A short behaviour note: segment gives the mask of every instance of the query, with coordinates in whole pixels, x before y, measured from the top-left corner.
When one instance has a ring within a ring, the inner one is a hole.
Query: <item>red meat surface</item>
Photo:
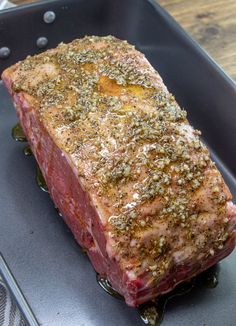
[[[232,197],[219,172],[209,157],[208,151],[199,139],[199,132],[193,129],[186,119],[186,115],[166,88],[160,76],[151,66],[144,56],[130,45],[113,37],[86,37],[68,44],[61,44],[57,48],[33,57],[29,57],[4,71],[2,78],[13,99],[19,120],[46,181],[51,197],[78,242],[86,251],[96,271],[102,276],[107,278],[111,284],[125,299],[128,305],[137,306],[157,296],[170,291],[179,283],[187,280],[213,265],[231,253],[235,246],[236,208],[231,201]]]

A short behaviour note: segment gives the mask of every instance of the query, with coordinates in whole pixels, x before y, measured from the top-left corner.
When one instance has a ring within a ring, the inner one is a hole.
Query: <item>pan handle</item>
[[[39,326],[39,324],[24,296],[17,283],[6,262],[1,253],[0,254],[0,274],[4,281],[14,298],[24,318],[28,325],[33,326]]]

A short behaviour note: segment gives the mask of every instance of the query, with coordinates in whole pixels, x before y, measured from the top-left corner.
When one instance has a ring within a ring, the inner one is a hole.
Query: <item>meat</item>
[[[96,271],[108,279],[111,284],[125,299],[128,305],[137,306],[159,295],[170,291],[179,283],[191,278],[226,257],[235,248],[236,218],[236,208],[231,201],[232,197],[221,175],[210,158],[208,150],[199,138],[200,132],[191,127],[186,118],[186,112],[179,107],[173,96],[169,93],[160,76],[141,53],[132,46],[111,36],[103,37],[89,36],[58,47],[36,56],[29,57],[4,71],[2,78],[12,96],[20,122],[45,179],[51,196],[80,245],[85,249]]]

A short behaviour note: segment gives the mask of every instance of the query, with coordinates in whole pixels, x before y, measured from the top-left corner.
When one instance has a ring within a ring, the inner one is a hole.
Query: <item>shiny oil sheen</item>
[[[25,136],[21,126],[20,123],[17,123],[12,129],[12,136],[15,141],[23,142],[27,142],[27,138]],[[45,180],[39,167],[37,163],[36,164],[36,181],[41,190],[45,191],[43,192],[48,192],[48,188]],[[24,149],[23,151],[25,156],[32,156],[33,154],[31,149],[29,145],[27,145]]]
[[[12,129],[12,136],[14,140],[21,142],[27,142],[27,140],[22,129],[21,125],[18,122]]]
[[[204,286],[208,288],[215,288],[218,284],[219,267],[216,265],[204,272],[188,281],[185,282],[179,285],[172,291],[166,294],[159,297],[155,300],[141,305],[137,308],[140,317],[144,324],[150,326],[159,326],[163,320],[167,304],[171,300],[179,296],[185,295],[191,291],[195,287],[200,286]],[[119,299],[124,299],[115,289],[114,290],[107,279],[102,277],[97,274],[97,283],[101,286],[103,290],[112,296]]]

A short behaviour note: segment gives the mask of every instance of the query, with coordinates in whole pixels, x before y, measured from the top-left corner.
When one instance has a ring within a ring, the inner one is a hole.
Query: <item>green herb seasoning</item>
[[[188,244],[196,254],[204,249],[204,243],[212,240],[212,250],[209,255],[222,247],[228,236],[227,232],[219,228],[212,230],[202,227],[203,233],[201,239],[196,240],[194,231],[203,216],[201,190],[204,185],[208,186],[213,210],[217,215],[223,214],[227,197],[222,190],[224,186],[222,179],[209,157],[209,153],[200,140],[200,132],[193,130],[186,119],[186,112],[180,108],[172,95],[168,92],[159,76],[146,60],[144,56],[125,41],[121,41],[111,36],[101,38],[92,36],[88,36],[81,40],[77,40],[67,45],[62,43],[55,49],[34,57],[29,57],[23,62],[18,64],[19,73],[13,85],[15,91],[24,92],[33,97],[39,108],[38,113],[55,140],[71,158],[76,166],[81,183],[96,197],[107,216],[107,227],[114,242],[114,251],[118,248],[121,258],[130,259],[136,268],[135,273],[142,269],[152,274],[155,283],[160,279],[173,262],[172,249],[179,246],[179,251]],[[147,234],[148,241],[142,241],[141,235]],[[152,236],[151,230],[156,228],[159,233]],[[27,77],[30,69],[32,78]]]

